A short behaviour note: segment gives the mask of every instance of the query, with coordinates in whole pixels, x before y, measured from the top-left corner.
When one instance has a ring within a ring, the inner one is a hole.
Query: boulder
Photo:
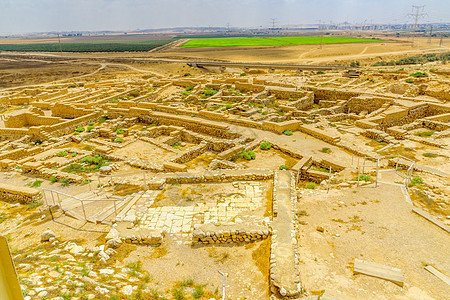
[[[50,240],[50,238],[55,238],[55,233],[51,230],[49,229],[47,230],[43,232],[42,231],[41,238],[41,242],[46,242]]]
[[[109,246],[107,247],[113,248],[117,248],[121,246],[122,242],[123,241],[119,238],[114,238],[109,240],[105,243]]]

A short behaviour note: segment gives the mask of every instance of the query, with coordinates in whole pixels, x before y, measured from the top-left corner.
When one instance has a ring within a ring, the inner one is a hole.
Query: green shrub
[[[437,155],[433,153],[423,153],[423,155],[424,157],[433,158],[437,157]]]
[[[367,182],[371,181],[371,177],[367,175],[359,175],[359,181],[363,181]],[[358,179],[358,177],[356,177],[352,180],[357,181]]]
[[[272,146],[270,142],[262,142],[260,145],[260,149],[263,150],[269,150],[271,147]]]
[[[417,136],[422,137],[427,137],[431,136],[434,132],[435,131],[424,131],[426,132],[422,132],[416,133]]]
[[[289,130],[286,130],[282,133],[284,134],[288,136],[294,135],[293,134],[293,132]]]
[[[244,72],[245,73],[241,73],[240,76],[244,76],[248,75]]]
[[[118,137],[113,141],[117,143],[122,143],[123,142],[123,138],[119,137]]]
[[[360,66],[360,62],[358,61],[354,61],[350,63],[350,67],[359,67]]]
[[[50,178],[49,176],[49,181],[53,183],[56,183],[58,181],[55,176],[51,176]]]
[[[62,169],[60,170],[63,172],[70,173],[74,174],[84,172],[86,171],[86,168],[83,166],[79,164],[70,164],[70,165],[65,167]]]
[[[89,125],[90,126],[94,126],[94,122],[89,122],[88,126]]]
[[[330,153],[331,151],[331,149],[326,147],[325,147],[320,150],[320,151],[324,153]]]
[[[226,104],[225,108],[227,109],[227,110],[232,108],[232,105],[230,104]]]
[[[110,100],[109,103],[116,103],[120,102],[116,99],[112,99],[114,100]]]
[[[190,92],[188,91],[182,91],[181,94],[183,96],[189,96],[190,94]]]
[[[305,187],[308,189],[314,189],[316,188],[316,184],[312,182],[307,182],[309,183],[306,183]]]
[[[89,132],[95,128],[95,127],[90,125],[90,126],[87,127],[87,132]]]
[[[411,183],[412,185],[423,184],[423,179],[420,177],[414,177],[411,181]]]
[[[183,287],[173,287],[172,290],[172,294],[176,300],[182,300],[186,299],[184,294],[184,290]]]
[[[285,170],[289,169],[289,167],[285,165],[280,165],[279,168],[281,170]]]
[[[124,132],[122,128],[118,128],[116,131],[117,134],[123,134]]]
[[[324,72],[322,71],[317,71],[317,74],[324,74]]]
[[[205,97],[210,97],[216,94],[218,91],[214,89],[210,88],[206,88],[203,92],[202,90],[202,95]]]
[[[185,89],[185,91],[191,91],[195,88],[192,86],[187,86]]]
[[[102,123],[103,123],[110,118],[106,115],[105,116],[101,116],[97,121],[97,123],[101,124]]]
[[[32,209],[42,205],[43,203],[43,201],[41,200],[37,200],[33,201],[29,203],[28,204],[28,209]]]
[[[245,151],[241,153],[241,157],[246,159],[247,160],[252,160],[256,158],[256,154],[252,151]]]
[[[41,180],[38,180],[34,181],[35,182],[29,184],[29,186],[34,188],[39,187],[40,187],[40,186],[43,181]]]
[[[128,94],[132,97],[136,97],[140,96],[140,92],[138,91],[133,91]]]
[[[194,290],[192,294],[192,296],[194,299],[198,299],[202,297],[203,293],[204,295],[203,285],[196,285]]]
[[[99,155],[95,155],[93,156],[87,156],[81,159],[80,162],[81,163],[88,163],[90,165],[97,165],[102,163],[104,159],[103,158],[103,157]]]
[[[85,128],[81,126],[80,126],[76,128],[76,132],[80,133],[86,130],[85,129]]]
[[[68,186],[73,183],[70,179],[66,178],[62,180],[61,183],[62,186]]]
[[[426,73],[418,72],[410,74],[410,76],[415,77],[426,77],[427,75]]]
[[[191,76],[191,73],[188,72],[183,75],[184,77]]]
[[[68,155],[68,152],[64,151],[61,151],[57,153],[57,156],[60,157],[64,157]]]

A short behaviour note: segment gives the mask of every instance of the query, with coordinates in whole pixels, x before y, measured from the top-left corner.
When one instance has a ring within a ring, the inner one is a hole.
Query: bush
[[[269,150],[271,147],[271,143],[269,142],[264,142],[260,144],[260,149],[263,150]]]
[[[58,181],[55,176],[51,176],[50,178],[49,176],[49,181],[53,183],[57,182]]]
[[[293,134],[293,132],[289,130],[286,130],[282,133],[284,134],[288,136],[294,135]]]
[[[192,86],[187,86],[185,89],[185,91],[192,91],[194,87]]]
[[[120,102],[116,99],[112,99],[114,100],[110,100],[109,103],[116,103]]]
[[[88,126],[89,125],[90,126],[94,126],[94,122],[89,122]]]
[[[350,67],[359,67],[360,66],[360,62],[358,61],[354,61],[350,63]]]
[[[412,83],[415,81],[411,79],[407,79],[406,82],[408,83]]]
[[[363,181],[367,182],[371,181],[371,177],[367,175],[359,175],[359,181]],[[358,177],[356,177],[352,180],[357,181],[358,179]]]
[[[68,152],[64,151],[61,151],[57,153],[57,156],[60,157],[64,157],[68,155]]]
[[[281,170],[285,170],[289,169],[289,167],[285,165],[280,165],[279,168]]]
[[[437,155],[433,153],[423,153],[423,155],[424,157],[433,158],[437,157]]]
[[[225,108],[227,109],[227,110],[232,108],[232,105],[230,104],[226,104]]]
[[[64,167],[66,168],[61,169],[62,172],[70,173],[74,174],[84,172],[86,171],[86,168],[83,166],[79,164],[69,164],[71,165]]]
[[[123,134],[124,132],[122,128],[118,128],[116,131],[117,134]]]
[[[40,186],[43,181],[41,180],[38,180],[34,181],[35,182],[29,184],[29,186],[34,188],[36,187],[40,187]]]
[[[122,143],[123,142],[123,138],[119,137],[118,137],[113,141],[117,143]]]
[[[420,177],[414,177],[411,181],[411,183],[412,185],[423,184],[423,179]]]
[[[431,136],[434,132],[435,131],[424,131],[426,132],[422,132],[416,133],[417,136],[422,137],[427,137]]]
[[[185,77],[190,76],[192,75],[188,72],[183,75]]]
[[[192,294],[192,297],[195,299],[199,299],[204,294],[203,285],[196,285],[194,290]]]
[[[322,71],[318,71],[317,74],[324,74],[324,72]]]
[[[426,77],[427,75],[426,73],[418,72],[410,74],[410,76],[415,77]]]
[[[102,116],[96,121],[100,124],[104,122],[110,118],[106,115],[105,116]]]
[[[128,94],[133,97],[137,97],[140,96],[140,92],[138,91],[133,91]]]
[[[308,189],[314,189],[316,188],[316,184],[312,182],[307,182],[309,183],[306,183],[305,187]]]
[[[256,154],[252,151],[245,151],[241,153],[241,157],[242,157],[248,160],[252,160],[256,158]]]
[[[241,73],[240,76],[244,76],[248,75],[244,72],[245,73]]]
[[[80,133],[86,130],[85,129],[85,128],[81,126],[80,126],[76,128],[76,132]]]
[[[218,91],[214,89],[208,88],[206,88],[203,92],[202,90],[202,95],[205,97],[210,97],[216,94]]]
[[[89,163],[87,164],[92,165],[96,164],[97,165],[102,163],[103,161],[103,157],[99,155],[96,155],[92,156],[87,156],[81,159],[80,162],[81,163]]]
[[[66,178],[62,180],[61,183],[62,186],[68,186],[72,183],[73,183],[70,179]]]
[[[89,132],[95,128],[94,126],[88,126],[87,128],[87,132]]]
[[[330,153],[331,151],[331,149],[326,147],[325,147],[320,150],[320,151],[324,153]]]

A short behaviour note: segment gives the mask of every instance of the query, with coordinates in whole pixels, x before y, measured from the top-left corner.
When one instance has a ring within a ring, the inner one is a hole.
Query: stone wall
[[[192,240],[193,244],[219,244],[242,243],[247,243],[268,238],[271,234],[271,230],[264,226],[250,225],[218,225],[208,224],[200,227],[194,230],[192,236]]]
[[[41,197],[40,191],[36,189],[25,187],[20,187],[12,185],[0,183],[0,199],[12,203],[16,203],[27,204],[37,200]]]

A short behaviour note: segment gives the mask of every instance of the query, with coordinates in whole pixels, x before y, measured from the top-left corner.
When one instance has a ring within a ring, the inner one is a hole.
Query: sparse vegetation
[[[260,145],[260,149],[263,150],[269,150],[272,146],[270,142],[262,142]]]
[[[60,157],[64,157],[68,155],[68,152],[64,151],[61,151],[57,153],[57,156]]]
[[[367,182],[371,181],[371,177],[367,175],[359,175],[359,181],[363,181]],[[358,181],[358,177],[356,177],[352,180],[354,181]]]
[[[433,153],[423,153],[423,156],[429,158],[433,158],[437,157],[437,155]]]
[[[256,154],[252,151],[245,151],[241,153],[241,157],[247,160],[252,160],[256,158]]]
[[[326,147],[323,147],[320,151],[324,153],[331,153],[331,149]]]
[[[317,185],[316,184],[312,182],[309,182],[305,184],[305,187],[308,189],[316,189]]]
[[[294,135],[293,134],[293,132],[289,130],[286,130],[282,133],[284,134],[288,136]]]
[[[285,165],[280,165],[279,168],[281,170],[285,170],[289,169],[289,167]]]

